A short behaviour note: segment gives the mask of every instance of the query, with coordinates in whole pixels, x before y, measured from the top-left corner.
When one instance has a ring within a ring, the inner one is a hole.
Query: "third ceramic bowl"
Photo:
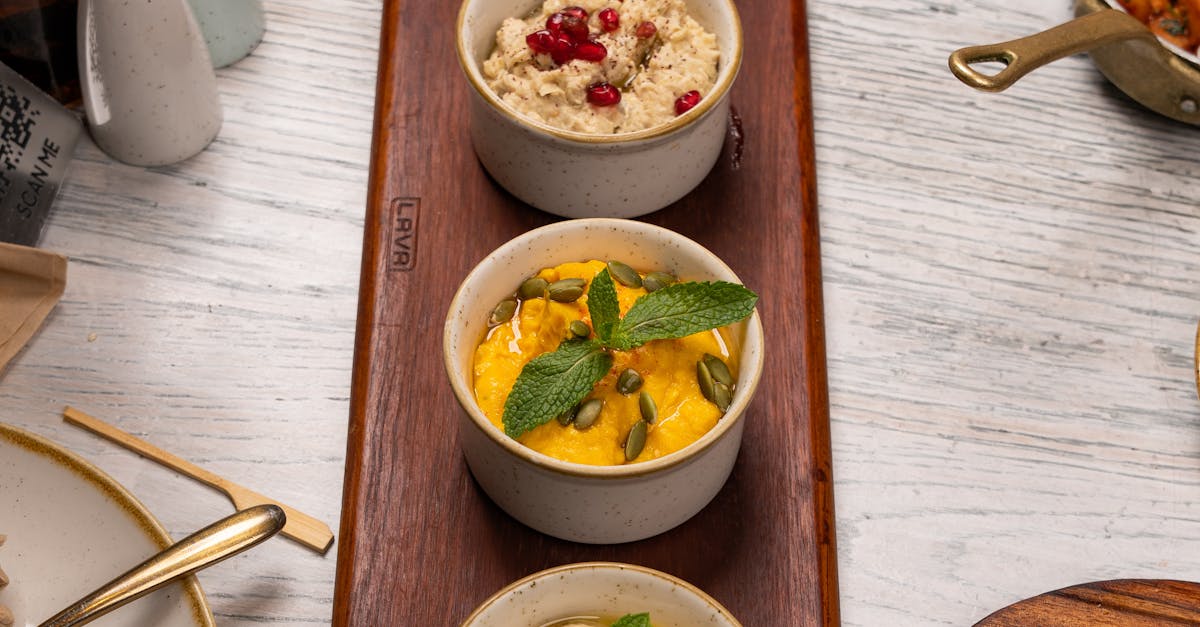
[[[673,626],[740,627],[740,623],[720,603],[687,582],[659,571],[635,565],[607,562],[592,562],[565,565],[533,574],[510,585],[489,598],[463,623],[463,627],[538,627],[556,624],[564,618],[607,619],[604,624],[627,614],[648,613],[654,625]]]

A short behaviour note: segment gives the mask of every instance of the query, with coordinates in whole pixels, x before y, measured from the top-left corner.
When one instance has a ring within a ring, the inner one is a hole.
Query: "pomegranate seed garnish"
[[[701,99],[701,93],[695,90],[692,90],[677,98],[674,104],[674,108],[677,115],[682,115],[697,105]]]
[[[594,62],[601,62],[607,55],[607,50],[601,43],[594,41],[586,41],[576,46],[575,51],[574,58]]]
[[[571,6],[562,9],[560,12],[566,15],[576,17],[585,22],[588,20],[589,16],[588,12],[580,6]]]
[[[638,25],[635,32],[636,36],[643,39],[653,37],[657,32],[657,28],[653,22],[645,21]]]
[[[545,25],[547,30],[554,34],[558,34],[561,30],[565,15],[557,12],[550,15],[547,19]]]
[[[589,32],[586,19],[581,19],[574,15],[569,14],[565,14],[561,26],[561,32],[567,34],[577,43],[585,42],[588,38]]]
[[[550,53],[554,62],[560,65],[566,64],[573,59],[575,54],[576,44],[566,33],[560,33],[554,36],[554,43],[553,48]]]
[[[529,48],[536,54],[547,54],[552,52],[555,47],[555,36],[548,30],[540,30],[530,34],[526,37],[526,41]]]
[[[587,101],[592,104],[598,106],[610,106],[618,104],[621,99],[621,92],[614,86],[606,82],[591,84],[587,89]]]
[[[619,15],[613,8],[605,8],[598,13],[598,18],[601,24],[602,30],[606,32],[611,32],[615,30],[619,27]]]

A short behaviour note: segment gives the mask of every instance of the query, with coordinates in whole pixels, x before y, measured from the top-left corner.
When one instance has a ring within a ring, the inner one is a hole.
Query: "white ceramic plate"
[[[9,537],[0,550],[0,563],[12,582],[0,591],[0,602],[14,611],[15,627],[35,626],[82,596],[172,543],[170,536],[144,506],[115,481],[83,459],[45,439],[0,422],[0,533]],[[98,626],[214,627],[215,623],[198,582],[192,577],[157,591],[91,623]]]

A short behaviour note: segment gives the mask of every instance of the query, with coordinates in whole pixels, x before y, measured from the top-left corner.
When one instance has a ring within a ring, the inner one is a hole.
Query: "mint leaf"
[[[593,278],[587,292],[588,296],[587,304],[593,328],[597,337],[602,343],[607,344],[618,321],[620,316],[618,299],[614,283],[606,267]]]
[[[540,355],[527,363],[518,377],[506,401],[502,420],[506,434],[514,439],[528,431],[547,422],[572,407],[586,396],[612,366],[612,358],[596,340],[574,339],[562,342],[556,351]]]
[[[650,617],[649,613],[642,613],[638,614],[629,614],[622,617],[613,623],[611,627],[651,627]]]
[[[690,282],[673,284],[639,298],[617,325],[607,346],[625,351],[652,340],[679,338],[727,325],[743,319],[751,313],[758,298],[756,294],[739,284],[718,281],[714,282]]]

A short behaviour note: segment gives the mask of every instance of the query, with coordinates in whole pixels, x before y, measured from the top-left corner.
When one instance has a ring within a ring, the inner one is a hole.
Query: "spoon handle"
[[[212,565],[254,546],[276,534],[285,524],[285,513],[276,505],[260,505],[236,513],[202,529],[171,546],[74,603],[43,623],[38,627],[68,627],[85,624],[119,607],[189,574]]]
[[[1155,42],[1155,37],[1146,27],[1130,15],[1114,9],[1104,9],[1030,36],[1007,42],[962,48],[951,54],[949,60],[950,69],[962,82],[978,90],[996,92],[1004,90],[1027,73],[1049,62],[1116,42],[1140,38]],[[988,74],[972,66],[988,62],[999,62],[1005,67],[994,74]]]

